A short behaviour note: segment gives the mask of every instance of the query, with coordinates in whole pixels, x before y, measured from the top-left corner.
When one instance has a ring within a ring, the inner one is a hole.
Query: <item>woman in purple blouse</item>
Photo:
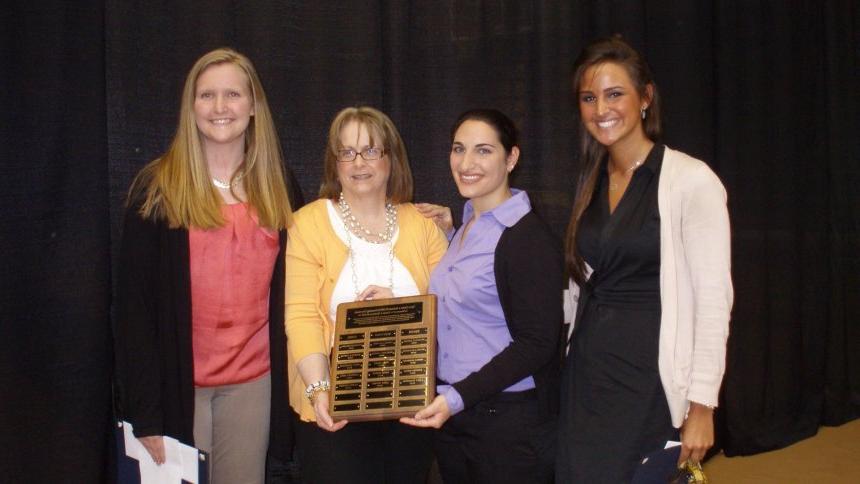
[[[464,207],[463,224],[453,235],[447,252],[431,276],[430,292],[438,295],[438,325],[437,398],[413,417],[400,420],[414,426],[438,428],[434,446],[444,482],[552,482],[557,404],[558,345],[562,318],[563,258],[560,243],[533,212],[526,192],[510,188],[509,176],[521,157],[515,124],[498,110],[482,109],[463,113],[452,127],[451,172],[461,195],[469,199]]]

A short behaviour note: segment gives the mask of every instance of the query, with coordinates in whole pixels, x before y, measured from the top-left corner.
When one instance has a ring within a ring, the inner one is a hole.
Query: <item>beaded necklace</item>
[[[394,257],[393,240],[397,225],[397,211],[393,204],[387,202],[385,207],[386,215],[386,231],[375,234],[363,226],[352,213],[351,208],[341,192],[339,197],[338,204],[346,233],[348,250],[349,249],[353,286],[356,297],[360,294],[356,264],[357,255],[352,245],[352,233],[361,239],[374,244],[386,243],[388,247],[389,273],[389,288],[393,290]],[[379,241],[371,240],[375,236]]]

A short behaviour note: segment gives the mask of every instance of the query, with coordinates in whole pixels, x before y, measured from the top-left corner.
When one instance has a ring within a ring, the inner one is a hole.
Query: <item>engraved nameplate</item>
[[[435,396],[436,300],[434,295],[343,303],[338,306],[334,345],[332,349],[332,394],[330,410],[334,420],[362,421],[394,419],[414,415],[416,411],[430,403]]]

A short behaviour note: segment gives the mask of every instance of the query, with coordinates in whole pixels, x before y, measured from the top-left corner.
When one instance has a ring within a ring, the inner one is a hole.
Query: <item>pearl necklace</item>
[[[356,259],[357,255],[353,247],[352,240],[352,233],[364,240],[371,243],[387,243],[388,247],[389,274],[388,281],[388,287],[393,291],[394,256],[393,243],[393,238],[397,223],[397,212],[394,206],[390,202],[386,204],[386,231],[376,235],[382,242],[375,242],[368,239],[372,233],[361,225],[353,214],[341,191],[338,203],[346,234],[348,250],[350,256],[351,276],[356,300],[361,292],[358,283],[358,276],[356,268]]]
[[[360,238],[371,243],[384,243],[390,241],[393,237],[397,223],[397,212],[394,206],[389,201],[385,206],[385,216],[386,224],[385,231],[375,234],[361,224],[351,212],[351,208],[341,192],[339,197],[338,204],[341,214],[342,219],[348,231],[353,233]],[[373,237],[379,238],[379,242],[370,239]]]
[[[244,178],[246,174],[245,172],[241,172],[233,178],[233,180],[229,183],[223,181],[213,176],[211,180],[214,186],[221,189],[230,189],[235,186]]]
[[[621,175],[622,177],[635,170],[643,164],[643,160],[639,160],[635,162],[632,166],[622,172]],[[609,190],[614,191],[619,188],[619,184],[616,182],[612,182],[610,177]]]

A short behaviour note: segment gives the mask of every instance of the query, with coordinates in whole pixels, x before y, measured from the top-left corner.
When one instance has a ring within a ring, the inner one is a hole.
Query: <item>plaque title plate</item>
[[[364,421],[394,419],[412,415],[432,401],[435,395],[436,333],[436,298],[433,294],[398,298],[343,303],[338,306],[331,365],[332,373],[330,411],[334,420]]]

